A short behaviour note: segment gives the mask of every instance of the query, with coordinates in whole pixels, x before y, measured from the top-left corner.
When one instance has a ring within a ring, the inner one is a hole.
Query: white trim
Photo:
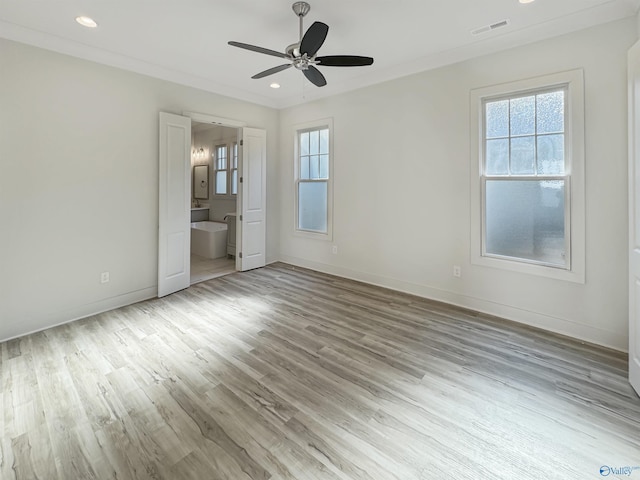
[[[213,124],[226,127],[239,128],[247,126],[246,122],[214,116],[212,115],[200,113],[195,112],[183,111],[182,115],[191,118],[194,122]]]
[[[583,69],[578,69],[497,85],[476,89],[470,91],[470,179],[471,219],[470,258],[472,264],[482,266],[502,269],[579,283],[585,283],[585,185],[584,166],[585,162],[584,149],[584,90]],[[567,86],[565,128],[566,162],[566,174],[570,176],[570,209],[571,228],[566,230],[571,242],[570,255],[570,270],[491,257],[482,256],[483,220],[482,172],[484,143],[482,136],[484,118],[482,104],[485,99],[511,95],[549,88],[555,86]]]
[[[547,315],[503,303],[494,302],[468,295],[464,295],[426,285],[409,282],[395,278],[351,269],[339,266],[316,262],[297,257],[282,255],[279,260],[288,264],[374,285],[436,301],[469,309],[474,311],[563,335],[587,342],[625,352],[628,346],[627,336],[617,332],[578,323],[571,320],[555,316]]]
[[[295,236],[324,241],[333,241],[333,203],[334,151],[333,147],[334,141],[333,118],[327,118],[314,121],[297,124],[292,126],[294,138],[294,169],[293,173],[294,187],[294,220],[293,227]],[[321,129],[325,127],[329,129],[329,178],[325,180],[318,180],[327,183],[327,231],[326,233],[301,230],[297,228],[298,224],[299,203],[298,198],[299,170],[299,132],[306,130],[312,130]]]

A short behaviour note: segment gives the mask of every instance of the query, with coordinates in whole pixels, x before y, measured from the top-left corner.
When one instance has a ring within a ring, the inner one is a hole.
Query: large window
[[[296,130],[296,230],[329,238],[331,231],[331,169],[330,122],[319,124]]]
[[[580,281],[584,278],[584,188],[582,143],[582,72],[562,74],[472,92],[472,109],[477,116],[479,140],[474,162],[477,167],[476,187],[471,190],[479,196],[472,199],[481,206],[473,236],[477,235],[472,260],[485,264]]]

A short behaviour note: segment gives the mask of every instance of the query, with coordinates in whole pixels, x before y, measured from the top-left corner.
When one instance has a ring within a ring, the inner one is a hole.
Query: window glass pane
[[[518,175],[535,174],[535,137],[531,136],[532,137],[519,137],[511,139],[511,161],[510,170],[512,175]]]
[[[309,158],[310,157],[306,156],[300,158],[300,179],[310,179]]]
[[[504,101],[492,102],[486,103],[486,138],[507,137],[509,134],[509,100],[502,100]]]
[[[304,230],[327,233],[327,182],[299,182],[298,229]]]
[[[237,194],[237,170],[233,170],[232,173],[231,192],[233,194]]]
[[[564,91],[555,92],[537,95],[537,133],[549,133],[564,132]]]
[[[313,131],[309,132],[309,138],[310,142],[309,153],[312,155],[316,155],[319,153],[320,145],[319,147],[320,139],[320,135],[318,130]]]
[[[545,135],[537,137],[537,153],[538,173],[546,175],[560,175],[564,174],[564,134],[557,134],[555,135]]]
[[[215,193],[218,194],[226,194],[227,192],[227,172],[225,171],[217,171],[216,174],[216,189]]]
[[[233,146],[233,162],[232,168],[237,168],[238,156],[238,146],[236,142]]]
[[[329,131],[328,129],[324,129],[320,131],[320,153],[323,154],[328,154],[329,152]]]
[[[328,179],[329,177],[329,156],[327,155],[321,155],[320,158],[320,178],[323,179]]]
[[[487,140],[486,145],[486,173],[489,175],[503,175],[508,174],[509,152],[509,139],[497,139],[495,140]]]
[[[531,96],[527,97],[523,97],[510,100],[510,132],[512,136],[521,135],[531,135],[535,133],[535,96]]]
[[[305,155],[309,155],[309,132],[305,132],[300,134],[300,154],[301,156]]]
[[[485,221],[486,230],[485,247],[487,254],[511,257],[550,264],[563,267],[567,266],[565,255],[565,210],[564,206],[565,190],[564,181],[512,180],[507,181],[495,180],[486,180],[486,198]]]
[[[320,178],[320,174],[319,169],[320,169],[319,162],[319,156],[318,155],[314,155],[309,158],[310,171],[310,178],[313,179],[318,179]]]

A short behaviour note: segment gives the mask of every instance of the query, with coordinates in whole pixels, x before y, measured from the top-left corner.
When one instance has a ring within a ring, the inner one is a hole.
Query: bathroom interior
[[[191,210],[191,285],[227,274],[235,271],[236,241],[236,213],[238,182],[238,129],[229,127],[193,122],[192,127],[192,138],[191,173],[192,177]]]

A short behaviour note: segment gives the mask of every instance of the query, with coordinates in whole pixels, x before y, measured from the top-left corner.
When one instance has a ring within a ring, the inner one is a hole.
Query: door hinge
[[[242,252],[239,253],[239,258],[242,259]]]
[[[244,139],[240,140],[240,146],[243,146],[243,142],[244,144],[243,140]]]
[[[243,216],[241,214],[239,217],[240,222],[241,221],[243,220]]]
[[[239,183],[243,183],[243,177],[240,177],[239,182]]]

